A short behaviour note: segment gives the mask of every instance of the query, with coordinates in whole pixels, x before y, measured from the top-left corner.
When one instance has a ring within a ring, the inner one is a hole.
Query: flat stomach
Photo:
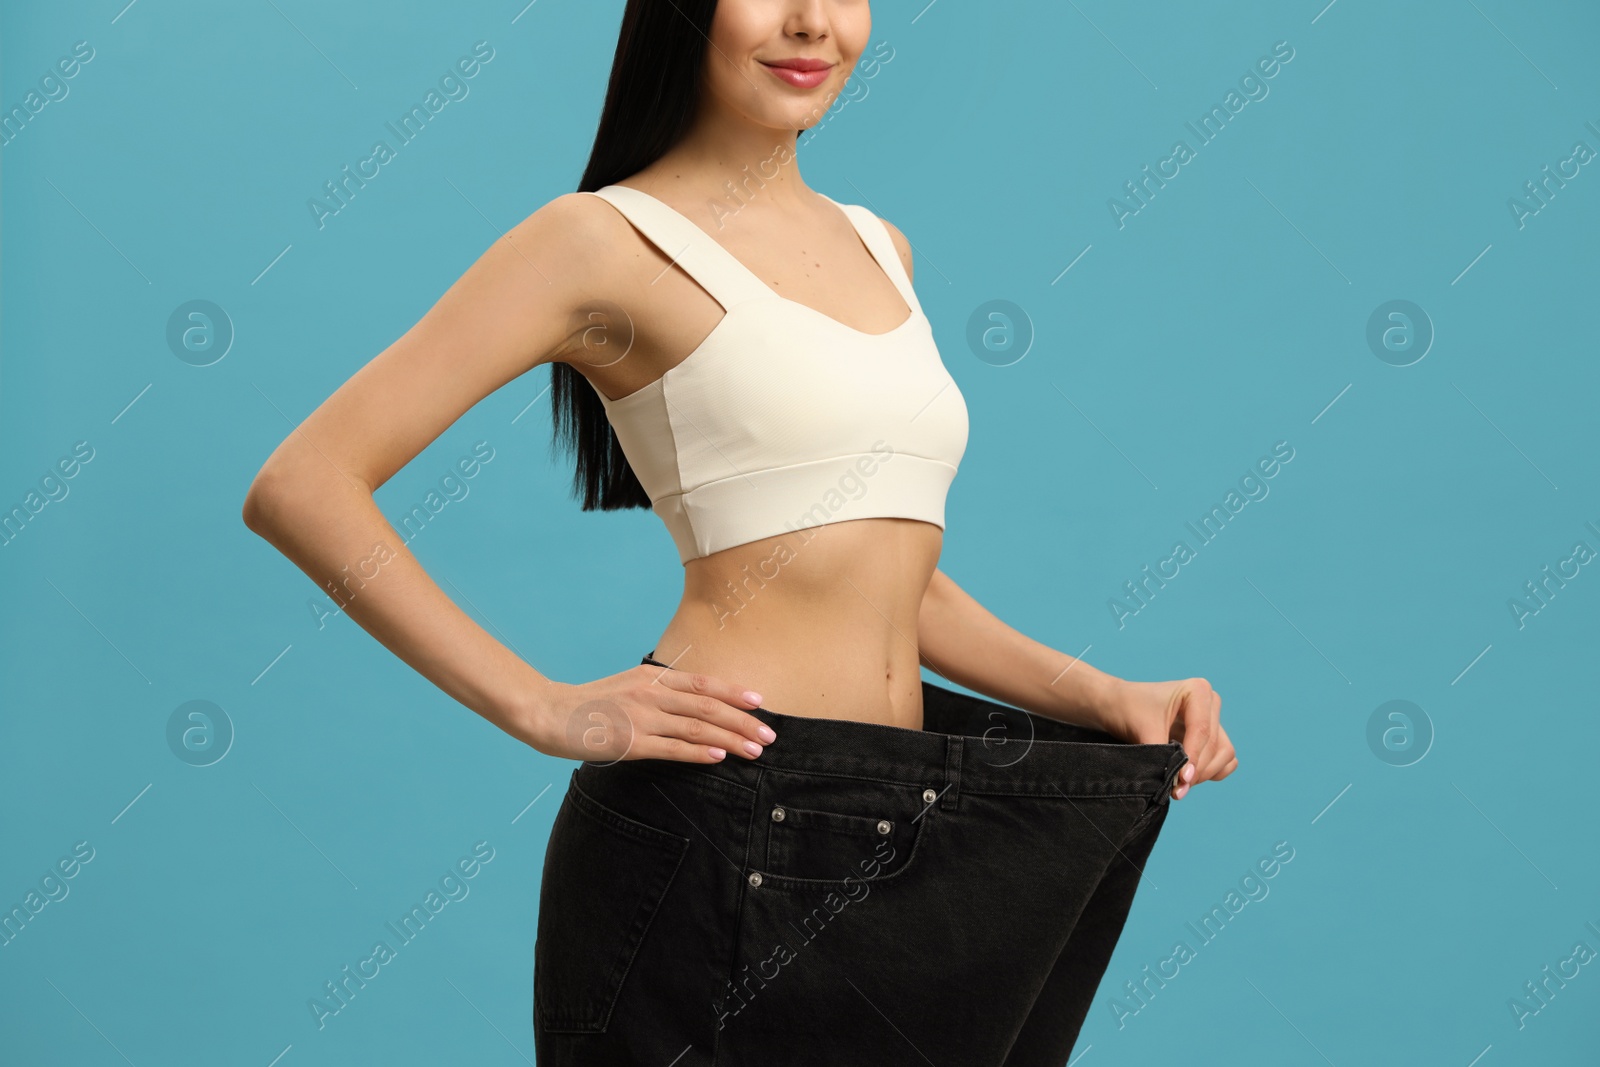
[[[678,669],[707,674],[763,694],[763,708],[785,714],[866,721],[920,730],[923,718],[917,623],[922,598],[938,562],[944,532],[932,523],[908,519],[874,518],[832,523],[749,543],[688,562],[682,601],[657,643],[653,657]]]

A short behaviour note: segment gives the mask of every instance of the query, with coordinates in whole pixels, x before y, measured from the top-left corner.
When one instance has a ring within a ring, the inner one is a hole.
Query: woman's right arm
[[[419,321],[343,384],[280,444],[257,473],[243,502],[243,521],[298,566],[374,638],[456,700],[541,752],[573,759],[662,758],[715,763],[724,751],[752,757],[744,742],[770,740],[771,730],[744,710],[760,705],[741,687],[721,679],[642,665],[590,683],[570,685],[544,677],[473,621],[430,578],[377,507],[372,493],[487,394],[540,364],[580,357],[592,322],[584,311],[625,291],[603,250],[616,247],[618,214],[590,197],[569,193],[540,208],[483,253]]]

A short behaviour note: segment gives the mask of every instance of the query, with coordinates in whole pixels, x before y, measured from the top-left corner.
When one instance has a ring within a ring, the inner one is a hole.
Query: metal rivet
[[[780,806],[775,806],[771,813],[771,819],[775,822],[782,822],[786,815],[785,810]]]
[[[748,882],[751,887],[759,887],[762,883],[762,875],[758,872],[751,872],[748,877]]]
[[[880,834],[888,834],[892,829],[892,823],[886,820],[880,820],[877,825],[877,829]]]
[[[937,792],[931,788],[926,788],[922,795],[924,802],[931,804],[938,798]]]

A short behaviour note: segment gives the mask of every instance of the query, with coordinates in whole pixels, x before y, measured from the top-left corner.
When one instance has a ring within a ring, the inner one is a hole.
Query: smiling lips
[[[814,88],[826,80],[835,64],[818,59],[797,58],[771,62],[762,61],[762,65],[785,83],[798,88]]]

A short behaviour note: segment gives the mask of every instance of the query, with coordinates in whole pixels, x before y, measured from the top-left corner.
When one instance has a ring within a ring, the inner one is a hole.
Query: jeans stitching
[[[761,780],[765,771],[757,767],[756,786],[749,797],[749,811],[746,822],[745,844],[732,924],[729,934],[730,944],[726,985],[732,987],[742,945],[747,894],[752,890],[742,872],[750,869],[750,862],[758,814],[757,805]],[[722,1029],[719,1018],[713,1031],[710,1067],[716,1067],[720,1053],[720,1040]]]
[[[641,822],[610,808],[591,795],[574,779],[570,784],[570,788],[576,795],[575,806],[586,809],[586,813],[625,835],[650,843],[682,847],[686,847],[692,843],[691,839],[661,828]]]
[[[609,1027],[612,1014],[636,959],[683,865],[692,841],[676,834],[640,823],[601,804],[580,789],[573,780],[568,788],[573,810],[609,829],[646,845],[676,853],[671,868],[663,880],[661,890],[640,906],[639,914],[631,919],[632,924],[641,926],[628,955],[605,980],[610,995],[598,1024],[576,1021],[572,1013],[558,1010],[548,1002],[535,1004],[536,1023],[549,1033],[604,1033]]]
[[[875,885],[895,880],[910,870],[918,857],[919,849],[925,826],[920,820],[913,820],[912,825],[910,848],[903,862],[891,872],[870,878],[853,874],[844,878],[822,879],[808,879],[762,871],[762,881],[758,892],[770,889],[791,893],[813,890],[818,891],[843,889],[853,879]]]

